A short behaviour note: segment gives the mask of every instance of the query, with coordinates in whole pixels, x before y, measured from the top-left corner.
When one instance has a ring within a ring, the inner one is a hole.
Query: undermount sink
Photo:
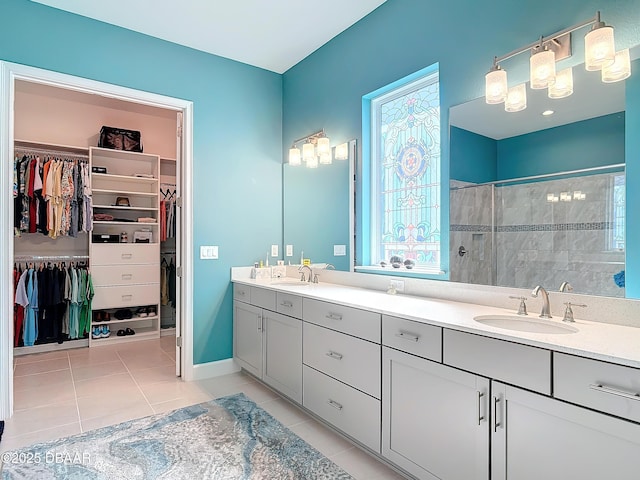
[[[271,285],[290,286],[296,286],[300,287],[309,285],[309,283],[305,281],[298,280],[289,278],[285,279],[278,279],[270,281]]]
[[[532,318],[521,316],[499,315],[484,315],[474,317],[474,321],[488,326],[517,331],[533,333],[560,334],[568,334],[577,332],[578,329],[570,325],[561,322],[561,320],[548,320],[540,318]]]

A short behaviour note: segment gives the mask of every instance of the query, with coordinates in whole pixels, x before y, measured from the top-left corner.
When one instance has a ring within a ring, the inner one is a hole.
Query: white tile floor
[[[184,382],[175,377],[175,337],[161,337],[161,339],[16,357],[14,371],[14,416],[6,422],[5,432],[0,447],[0,452],[87,431],[156,413],[160,413],[240,392],[244,393],[291,430],[358,479],[379,480],[404,478],[311,417],[306,413],[244,373],[237,373],[196,382]]]

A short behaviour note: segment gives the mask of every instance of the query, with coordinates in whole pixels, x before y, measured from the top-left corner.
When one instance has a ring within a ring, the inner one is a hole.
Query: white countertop
[[[555,351],[587,357],[633,367],[640,368],[640,328],[582,320],[578,318],[571,325],[578,329],[577,333],[556,334],[520,332],[485,325],[474,321],[474,317],[481,315],[515,315],[516,311],[481,305],[400,294],[392,295],[379,291],[327,283],[299,285],[284,285],[263,280],[256,280],[241,278],[232,278],[233,282],[251,285],[381,313],[461,331],[543,348]],[[530,313],[526,318],[537,319],[537,313]],[[551,320],[564,325],[559,316]],[[574,314],[580,314],[574,310]]]

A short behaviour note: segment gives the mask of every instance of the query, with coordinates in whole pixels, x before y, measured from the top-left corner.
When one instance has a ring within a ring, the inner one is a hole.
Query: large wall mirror
[[[533,90],[527,87],[528,105],[524,111],[507,113],[502,104],[489,105],[481,98],[450,108],[450,280],[459,282],[525,288],[543,285],[549,290],[558,289],[563,282],[569,282],[575,293],[624,297],[625,253],[625,227],[630,218],[625,207],[625,188],[634,188],[625,176],[625,116],[639,113],[626,111],[625,82],[602,84],[599,72],[587,72],[582,65],[573,66],[574,94],[563,99],[549,99],[546,90]],[[632,66],[632,75],[638,75],[638,60]]]

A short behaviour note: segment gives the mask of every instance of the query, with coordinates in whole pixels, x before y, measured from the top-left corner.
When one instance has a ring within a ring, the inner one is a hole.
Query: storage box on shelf
[[[95,293],[92,306],[95,321],[97,311],[112,313],[110,321],[92,322],[91,345],[160,337],[160,274],[159,211],[159,181],[160,161],[157,155],[130,152],[92,147],[90,151],[90,161],[92,169],[91,182],[93,197],[93,234],[90,246],[90,255]],[[113,314],[119,310],[130,310],[131,318],[115,319]],[[105,214],[109,220],[95,220],[95,214]],[[93,167],[104,167],[106,173],[95,173]],[[94,334],[94,326],[100,328],[104,334]],[[139,315],[141,309],[146,309],[145,316]],[[109,337],[104,332],[107,326],[110,331]],[[121,329],[126,335],[117,335]]]

